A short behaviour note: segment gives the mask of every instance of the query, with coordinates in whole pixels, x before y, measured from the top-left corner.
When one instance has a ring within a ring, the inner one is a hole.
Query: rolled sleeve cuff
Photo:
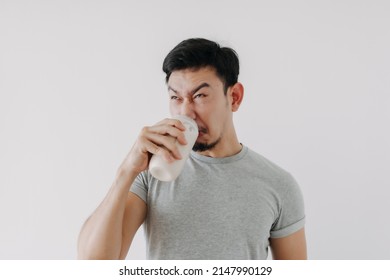
[[[138,185],[134,185],[130,188],[130,192],[132,192],[138,196],[146,203],[147,203],[147,195],[146,191],[142,188],[137,186]]]
[[[294,233],[303,228],[305,224],[305,217],[295,223],[281,229],[275,231],[271,231],[270,233],[270,237],[273,238],[282,238]]]

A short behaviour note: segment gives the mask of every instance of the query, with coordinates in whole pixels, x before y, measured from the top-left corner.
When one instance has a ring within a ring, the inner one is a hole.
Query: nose
[[[195,119],[196,116],[194,108],[193,103],[187,99],[182,102],[180,110],[180,115],[184,115],[192,119]]]

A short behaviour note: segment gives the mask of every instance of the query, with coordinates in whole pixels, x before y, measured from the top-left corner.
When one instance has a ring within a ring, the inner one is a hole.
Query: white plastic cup
[[[177,115],[171,118],[175,119],[180,120],[186,128],[184,132],[185,138],[187,142],[187,145],[182,145],[176,141],[177,146],[182,158],[169,163],[164,158],[159,155],[153,155],[150,161],[149,166],[149,171],[153,177],[161,181],[173,181],[178,177],[182,170],[184,166],[186,160],[187,160],[192,149],[198,136],[198,128],[196,122],[192,119],[186,116],[181,115]]]

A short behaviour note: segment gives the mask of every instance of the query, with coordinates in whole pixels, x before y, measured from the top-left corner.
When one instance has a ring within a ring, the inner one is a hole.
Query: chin
[[[193,147],[192,150],[196,152],[201,152],[209,150],[212,150],[220,141],[220,139],[219,139],[216,141],[211,143],[203,142],[196,142]]]

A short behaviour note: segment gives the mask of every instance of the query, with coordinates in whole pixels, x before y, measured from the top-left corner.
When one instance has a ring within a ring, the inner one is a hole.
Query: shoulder
[[[247,170],[250,172],[250,177],[252,177],[254,181],[262,182],[262,186],[265,186],[274,193],[280,202],[286,201],[291,199],[296,201],[301,200],[302,194],[299,186],[292,174],[272,161],[256,152],[248,148],[245,165]]]
[[[257,171],[276,181],[281,182],[291,183],[295,181],[293,177],[290,173],[280,166],[262,155],[248,148],[246,160],[248,165],[252,166]]]

